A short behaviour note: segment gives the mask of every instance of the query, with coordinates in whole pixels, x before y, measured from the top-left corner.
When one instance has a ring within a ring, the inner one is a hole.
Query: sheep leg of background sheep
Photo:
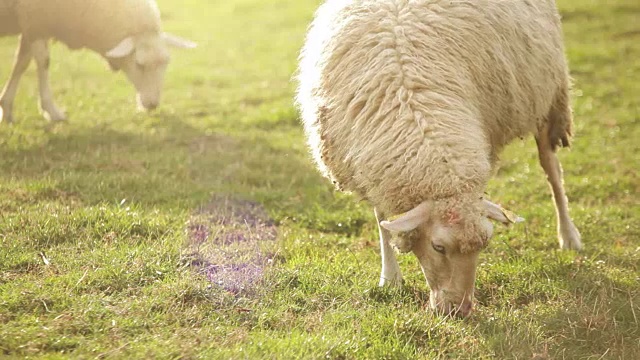
[[[558,226],[558,236],[561,248],[578,250],[582,248],[580,234],[569,215],[568,201],[563,186],[562,170],[549,138],[548,128],[546,126],[536,137],[540,163],[547,176],[547,179],[551,188],[555,204]]]
[[[384,214],[380,213],[377,209],[374,209],[380,237],[380,244],[382,263],[382,267],[379,286],[397,286],[401,285],[402,277],[395,253],[390,243],[391,236],[390,232],[382,227],[380,223],[384,218]]]
[[[37,70],[39,86],[40,101],[39,103],[41,111],[44,117],[51,121],[60,121],[65,120],[65,116],[63,112],[58,109],[53,100],[52,92],[49,83],[49,69],[50,59],[49,54],[48,41],[44,39],[40,39],[33,42],[31,46],[31,50],[37,66]]]
[[[31,48],[29,43],[24,36],[21,36],[17,51],[15,57],[14,65],[8,81],[4,88],[0,94],[0,120],[10,123],[13,121],[13,104],[16,94],[21,76],[28,67],[29,64],[32,57]]]

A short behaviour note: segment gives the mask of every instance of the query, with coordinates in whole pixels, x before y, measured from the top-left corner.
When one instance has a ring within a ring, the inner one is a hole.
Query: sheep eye
[[[433,249],[438,252],[442,254],[446,253],[445,252],[445,250],[444,246],[440,245],[432,244]]]

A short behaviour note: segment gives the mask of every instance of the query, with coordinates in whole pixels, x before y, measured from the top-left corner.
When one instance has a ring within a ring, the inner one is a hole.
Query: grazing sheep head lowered
[[[506,146],[516,139],[534,135],[539,159],[551,189],[556,212],[558,241],[562,249],[582,249],[581,236],[570,215],[560,162],[555,154],[558,148],[569,146],[573,128],[569,91],[570,81],[564,50],[560,17],[554,1],[349,0],[326,0],[316,13],[300,56],[297,100],[309,146],[320,171],[340,189],[355,193],[373,206],[379,229],[381,268],[379,285],[396,287],[402,285],[402,274],[393,247],[416,254],[431,290],[430,306],[442,313],[466,316],[472,312],[475,275],[479,254],[493,234],[491,219],[509,224],[523,220],[481,198],[491,178],[497,171],[500,155]]]
[[[507,224],[524,220],[514,215],[487,200],[478,200],[454,204],[449,201],[425,201],[406,213],[391,221],[383,221],[379,224],[398,238],[400,250],[411,251],[416,255],[431,290],[430,297],[430,307],[440,313],[465,317],[470,314],[473,306],[473,299],[478,253],[485,247],[493,233],[493,224],[487,219],[491,219]]]
[[[180,48],[193,48],[197,45],[190,41],[165,33],[160,34],[154,33],[145,33],[135,36],[127,37],[104,55],[114,71],[122,70],[137,90],[137,104],[140,109],[152,110],[159,106],[165,71],[170,59],[168,46]]]

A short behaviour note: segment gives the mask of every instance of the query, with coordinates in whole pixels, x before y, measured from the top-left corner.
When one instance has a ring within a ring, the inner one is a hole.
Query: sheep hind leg
[[[555,205],[558,227],[558,237],[561,249],[567,249],[580,250],[582,247],[580,234],[578,230],[575,226],[569,214],[568,202],[563,185],[562,168],[555,152],[556,147],[552,141],[551,136],[552,136],[548,126],[544,126],[536,138],[540,163],[547,176],[547,179],[551,189]]]
[[[374,209],[380,237],[380,244],[382,263],[382,267],[379,286],[400,286],[402,282],[402,277],[399,265],[396,258],[395,252],[390,243],[391,235],[389,231],[385,229],[380,225],[380,221],[384,219],[384,215],[376,209]]]
[[[58,108],[54,102],[52,93],[49,82],[49,70],[50,60],[48,44],[46,39],[41,39],[33,42],[31,46],[32,51],[37,67],[40,99],[39,104],[41,112],[45,118],[51,121],[62,121],[66,119],[65,114]]]
[[[13,122],[13,105],[21,76],[25,72],[28,67],[32,57],[30,42],[22,35],[16,53],[13,68],[9,79],[0,94],[0,120],[9,123]]]

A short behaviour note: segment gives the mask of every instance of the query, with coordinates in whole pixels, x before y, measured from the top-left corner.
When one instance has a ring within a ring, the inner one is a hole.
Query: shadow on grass
[[[195,203],[203,202],[202,192],[233,191],[248,193],[267,186],[275,176],[269,172],[278,168],[280,172],[292,173],[307,172],[317,175],[309,163],[272,146],[263,134],[257,133],[238,136],[207,132],[195,128],[173,116],[165,116],[152,119],[135,119],[147,122],[143,133],[137,133],[133,130],[119,129],[114,125],[79,126],[73,127],[69,124],[62,124],[52,131],[33,136],[40,138],[30,143],[19,138],[28,136],[18,132],[10,133],[0,151],[0,168],[4,179],[44,181],[54,185],[47,196],[52,197],[57,191],[64,196],[75,195],[86,204],[114,201],[127,197],[147,206],[182,206],[185,199]]]
[[[208,201],[214,194],[233,194],[262,203],[277,223],[286,218],[307,228],[350,235],[357,233],[371,219],[370,210],[354,202],[351,197],[336,194],[329,183],[320,176],[305,151],[296,150],[303,141],[302,130],[291,126],[289,119],[281,121],[281,128],[268,131],[249,127],[246,132],[230,134],[199,129],[173,115],[160,113],[152,117],[133,117],[131,125],[106,124],[94,125],[62,124],[49,131],[37,128],[30,133],[19,125],[12,129],[0,128],[0,177],[7,182],[27,183],[19,187],[31,189],[25,193],[5,193],[5,197],[0,196],[0,206],[12,211],[23,205],[35,206],[39,203],[38,197],[50,202],[57,202],[69,205],[72,198],[74,207],[87,206],[108,203],[116,205],[126,199],[128,204],[137,204],[144,208],[189,211]],[[299,139],[287,138],[292,135],[299,134]]]
[[[4,184],[0,189],[0,201],[2,234],[22,238],[25,243],[39,249],[80,241],[99,245],[110,244],[113,238],[154,242],[176,229],[175,222],[197,208],[200,215],[214,211],[214,207],[223,205],[212,200],[227,195],[254,201],[257,207],[268,206],[261,218],[270,218],[272,213],[281,214],[306,213],[305,218],[312,218],[313,208],[306,205],[320,197],[331,198],[332,194],[304,154],[297,154],[285,146],[277,147],[269,140],[274,134],[258,131],[234,135],[199,129],[171,115],[159,113],[153,117],[133,117],[131,125],[105,124],[96,125],[64,123],[50,129],[27,123],[0,128],[0,178]],[[242,221],[236,218],[233,232],[225,233],[224,238],[237,244],[246,235],[243,221],[252,220],[246,217]],[[275,230],[275,221],[269,220],[269,226]]]

